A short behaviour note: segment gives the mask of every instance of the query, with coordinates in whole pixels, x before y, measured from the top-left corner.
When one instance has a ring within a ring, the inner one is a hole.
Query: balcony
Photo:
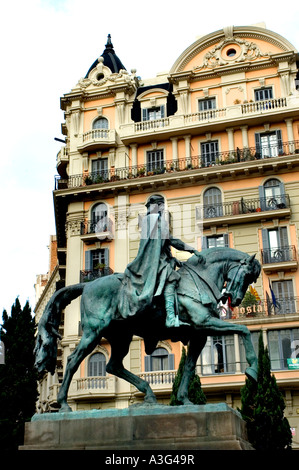
[[[134,142],[140,143],[145,142],[149,135],[154,135],[158,139],[165,139],[177,135],[182,135],[182,129],[186,132],[194,135],[200,132],[210,132],[214,130],[224,130],[230,123],[234,125],[247,125],[251,120],[251,124],[262,124],[265,118],[265,114],[270,120],[272,115],[275,120],[279,114],[280,119],[284,119],[284,115],[290,117],[295,116],[298,112],[299,100],[299,96],[289,96],[291,97],[274,98],[262,101],[237,103],[230,106],[180,115],[176,114],[167,118],[150,121],[144,121],[122,125],[119,132],[121,139],[126,146]]]
[[[221,314],[221,318],[227,320],[233,319],[266,318],[272,318],[279,315],[294,315],[299,314],[299,297],[277,297],[274,304],[272,299],[262,299],[254,304],[243,306],[241,305],[232,309],[223,310]]]
[[[109,267],[100,267],[102,268],[91,270],[81,270],[80,273],[80,283],[93,281],[94,280],[98,278],[110,275],[114,273],[114,271]]]
[[[246,222],[252,222],[263,219],[283,218],[284,217],[290,216],[290,202],[289,195],[285,194],[272,198],[264,198],[246,199],[242,198],[236,201],[204,205],[196,208],[196,222],[203,225],[203,227],[217,226],[227,224]]]
[[[80,152],[84,152],[93,150],[97,149],[98,150],[109,147],[117,147],[117,140],[116,133],[115,129],[93,129],[83,134],[79,138],[80,140],[77,148]]]
[[[161,393],[166,392],[168,393],[172,391],[173,382],[174,382],[177,370],[167,370],[165,371],[157,371],[143,372],[138,374],[139,377],[148,382],[155,393]]]
[[[110,241],[114,238],[113,221],[110,219],[103,218],[105,219],[97,222],[89,220],[83,221],[81,223],[81,239],[86,243],[93,243],[96,241]]]
[[[297,270],[298,265],[298,261],[297,254],[295,246],[286,246],[284,247],[278,247],[266,249],[261,250],[261,257],[263,268],[265,272],[269,273],[277,271],[293,271]]]
[[[188,177],[193,175],[204,180],[208,179],[212,176],[221,177],[227,174],[231,177],[235,177],[239,173],[245,176],[257,171],[262,173],[264,166],[271,165],[271,170],[287,165],[292,168],[293,162],[284,163],[283,156],[299,157],[299,141],[292,141],[260,148],[252,147],[241,149],[237,148],[235,151],[217,152],[211,153],[204,156],[200,155],[177,159],[167,160],[153,168],[152,165],[140,165],[117,168],[115,167],[99,172],[72,175],[67,179],[59,177],[55,177],[55,190],[84,187],[96,185],[102,185],[126,181],[131,182],[138,180],[138,184],[142,182],[141,178],[149,177],[158,179],[162,177],[176,180],[182,177],[188,172]]]

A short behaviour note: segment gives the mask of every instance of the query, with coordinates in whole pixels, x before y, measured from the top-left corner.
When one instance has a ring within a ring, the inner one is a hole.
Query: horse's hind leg
[[[177,400],[180,404],[189,405],[193,404],[188,397],[188,392],[190,380],[195,370],[196,364],[198,358],[200,353],[204,347],[206,342],[207,337],[205,334],[201,335],[198,334],[195,338],[191,339],[189,343],[188,353],[186,359],[183,372],[181,382],[177,394]]]
[[[113,340],[109,339],[111,346],[111,356],[109,361],[106,367],[107,372],[112,374],[118,377],[123,379],[132,384],[140,391],[145,394],[144,401],[147,403],[156,403],[157,401],[155,396],[149,384],[144,380],[124,368],[123,363],[123,358],[128,354],[131,338],[121,338],[117,337],[119,338]]]
[[[68,412],[72,410],[68,404],[67,401],[68,390],[72,379],[74,374],[78,368],[83,359],[93,350],[100,341],[100,337],[93,332],[91,333],[84,333],[79,344],[72,354],[71,353],[67,360],[67,364],[63,380],[58,394],[57,401],[60,406],[60,412]]]

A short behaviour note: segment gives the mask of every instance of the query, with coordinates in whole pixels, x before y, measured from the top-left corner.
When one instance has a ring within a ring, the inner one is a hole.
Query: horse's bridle
[[[225,290],[229,291],[229,288],[233,285],[241,267],[247,264],[246,261],[247,260],[240,260],[240,262],[235,264],[235,265],[230,266],[228,270],[227,269],[227,274],[231,271],[236,268],[238,268],[235,273],[233,277],[228,286],[227,285]],[[224,294],[225,296],[225,291]]]

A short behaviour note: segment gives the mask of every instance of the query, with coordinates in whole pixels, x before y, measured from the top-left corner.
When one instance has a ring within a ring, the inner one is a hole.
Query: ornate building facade
[[[256,347],[260,331],[269,350],[272,369],[286,400],[286,415],[292,427],[294,442],[299,442],[299,375],[292,360],[299,356],[299,283],[298,260],[299,196],[299,128],[298,53],[294,46],[281,36],[260,26],[228,27],[200,38],[181,54],[167,74],[161,74],[152,79],[140,79],[133,70],[129,73],[116,55],[109,35],[104,52],[91,66],[86,75],[60,100],[65,119],[61,127],[66,141],[57,156],[57,172],[54,193],[58,263],[53,279],[61,285],[71,285],[115,272],[123,272],[126,266],[137,255],[140,223],[148,198],[154,194],[163,195],[173,234],[199,250],[216,246],[227,246],[256,255],[263,268],[256,285],[251,286],[242,305],[232,310],[226,305],[221,307],[222,319],[247,324]],[[210,337],[199,359],[197,369],[208,402],[224,401],[233,407],[240,406],[240,389],[244,384],[245,357],[242,343],[236,335]],[[124,407],[143,398],[134,387],[106,373],[105,366],[109,359],[110,345],[104,340],[80,366],[70,388],[69,401],[73,409]],[[162,341],[151,356],[145,355],[143,339],[135,337],[125,361],[126,367],[149,381],[161,402],[168,403],[174,377],[180,361],[182,344]],[[65,309],[61,329],[62,337],[56,376],[45,378],[41,385],[40,410],[55,409],[58,387],[67,358],[80,340],[80,302],[78,298]],[[175,252],[177,259],[186,260],[186,252]],[[36,311],[37,320],[42,312],[40,298]]]

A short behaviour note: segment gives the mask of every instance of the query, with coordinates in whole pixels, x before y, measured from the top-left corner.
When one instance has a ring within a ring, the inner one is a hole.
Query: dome
[[[101,56],[104,60],[103,64],[110,69],[112,73],[118,73],[122,69],[126,70],[126,69],[118,57],[115,53],[112,42],[111,41],[111,36],[112,35],[108,34],[107,42],[104,50]],[[92,64],[87,73],[85,77],[86,78],[88,78],[89,73],[96,67],[98,63],[98,59],[96,59],[96,61]]]

